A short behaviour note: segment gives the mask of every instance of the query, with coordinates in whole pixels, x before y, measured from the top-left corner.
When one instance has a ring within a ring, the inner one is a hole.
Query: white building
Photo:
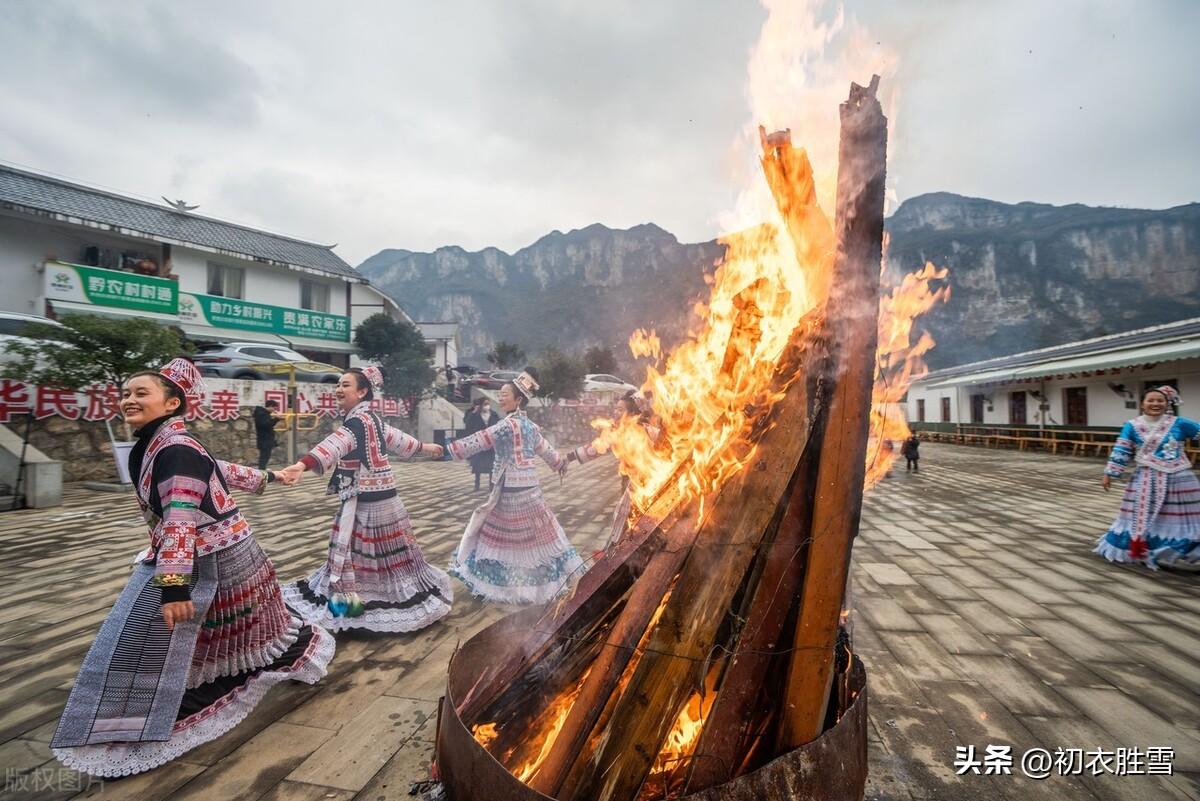
[[[963,425],[975,425],[1073,429],[1116,428],[1138,413],[1139,394],[1148,387],[1165,384],[1176,386],[1183,398],[1200,408],[1200,317],[1172,323],[934,371],[912,384],[905,403],[908,420],[917,429],[933,429]]]
[[[250,341],[289,346],[313,359],[346,368],[355,352],[353,329],[370,315],[382,311],[396,319],[412,322],[395,301],[378,290],[327,246],[287,237],[5,166],[0,164],[0,271],[6,292],[0,293],[0,310],[50,316],[73,312],[149,318],[180,328],[188,338],[199,342]],[[441,348],[440,338],[430,344]]]

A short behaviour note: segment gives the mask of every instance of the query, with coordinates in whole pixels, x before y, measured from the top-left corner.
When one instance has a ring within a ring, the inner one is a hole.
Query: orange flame
[[[908,438],[911,432],[902,411],[901,402],[912,382],[929,371],[922,357],[936,344],[928,333],[922,333],[914,345],[911,340],[915,318],[950,298],[950,288],[948,284],[935,289],[930,288],[931,281],[946,279],[949,269],[938,269],[928,262],[921,270],[905,275],[901,283],[880,300],[877,354],[867,455],[867,470],[864,489],[869,489],[887,474],[896,457],[895,444]]]

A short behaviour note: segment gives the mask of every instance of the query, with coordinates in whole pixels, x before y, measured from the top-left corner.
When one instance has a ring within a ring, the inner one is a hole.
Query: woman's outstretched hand
[[[282,470],[276,471],[276,479],[282,484],[286,486],[291,486],[297,484],[303,476],[306,469],[304,463],[298,462]]]
[[[1105,491],[1109,491],[1111,484],[1111,477],[1106,474],[1102,477],[1101,484],[1102,487]]]

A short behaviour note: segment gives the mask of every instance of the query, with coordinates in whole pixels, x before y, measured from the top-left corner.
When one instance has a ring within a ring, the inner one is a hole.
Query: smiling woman
[[[137,442],[129,458],[137,499],[150,530],[150,546],[138,556],[132,576],[103,625],[80,670],[52,742],[52,750],[64,765],[96,776],[115,777],[147,771],[227,732],[252,710],[272,685],[288,679],[314,683],[324,675],[335,646],[331,635],[298,619],[285,607],[273,567],[229,493],[230,487],[260,494],[275,474],[217,460],[187,430],[183,417],[191,396],[199,392],[200,376],[192,362],[177,358],[158,372],[137,373],[123,387],[121,409],[126,421],[137,430]]]

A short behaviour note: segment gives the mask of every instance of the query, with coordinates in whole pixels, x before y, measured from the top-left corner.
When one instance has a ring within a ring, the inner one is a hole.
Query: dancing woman
[[[1174,387],[1162,386],[1144,391],[1141,402],[1142,415],[1126,422],[1117,439],[1102,479],[1102,486],[1107,492],[1113,478],[1120,478],[1131,461],[1137,465],[1123,495],[1119,514],[1108,532],[1100,538],[1094,552],[1113,562],[1132,563],[1140,562],[1153,569],[1181,558],[1189,562],[1200,561],[1200,481],[1193,472],[1184,448],[1185,442],[1200,435],[1200,424],[1175,415],[1182,400]]]
[[[138,556],[133,573],[85,658],[50,747],[64,765],[100,777],[117,777],[150,770],[220,736],[245,718],[272,685],[288,679],[314,683],[324,675],[335,648],[332,635],[293,616],[285,606],[275,572],[229,492],[230,487],[260,494],[275,474],[217,460],[187,430],[183,417],[189,396],[198,390],[200,375],[192,362],[177,358],[160,371],[135,374],[123,386],[121,411],[138,435],[129,460],[138,503],[149,526],[150,546]]]
[[[662,429],[653,423],[660,423],[648,406],[643,410],[632,391],[621,398],[614,414],[615,421],[618,427],[625,418],[632,418],[642,427],[652,445],[657,448],[665,445]],[[596,552],[596,557],[622,540],[624,536],[632,509],[632,498],[629,489],[630,477],[622,474],[622,496],[614,510],[610,523],[610,530],[602,549]],[[567,454],[568,461],[575,461],[584,464],[610,452],[606,449],[603,450],[594,442],[577,447]]]
[[[550,445],[523,411],[538,387],[535,374],[527,369],[514,381],[503,385],[497,398],[505,418],[482,431],[449,443],[451,457],[461,460],[489,450],[494,451],[493,488],[487,500],[474,511],[449,569],[477,596],[497,603],[532,604],[547,602],[569,587],[571,577],[582,567],[582,561],[543,498],[537,476],[535,458],[540,458],[562,474],[568,463]]]
[[[342,376],[334,393],[344,414],[344,424],[283,473],[296,480],[307,470],[320,474],[333,469],[327,493],[338,495],[342,505],[334,520],[326,563],[308,577],[284,586],[285,598],[306,620],[336,630],[356,628],[380,632],[404,632],[420,630],[448,614],[453,598],[449,576],[426,562],[415,539],[409,515],[397,493],[388,453],[405,458],[421,453],[440,456],[443,448],[435,444],[426,444],[383,422],[369,406],[375,395],[382,392],[382,374],[376,366],[350,370]]]

